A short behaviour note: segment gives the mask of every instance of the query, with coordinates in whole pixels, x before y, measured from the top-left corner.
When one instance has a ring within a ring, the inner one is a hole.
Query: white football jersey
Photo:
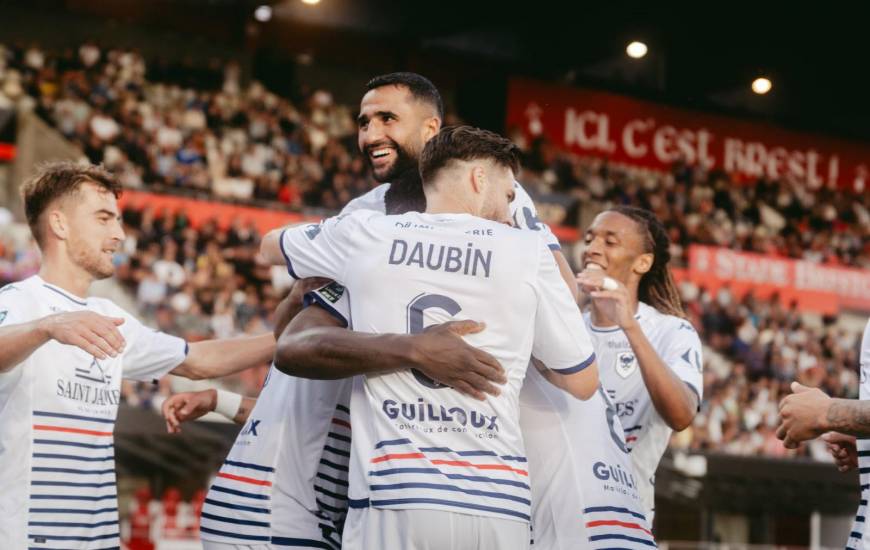
[[[562,250],[559,242],[548,225],[539,220],[534,203],[529,195],[519,183],[514,183],[515,197],[510,206],[510,212],[515,226],[521,229],[527,229],[533,231],[540,231],[548,247],[552,250]],[[385,196],[390,187],[390,183],[383,183],[365,194],[350,201],[341,211],[340,215],[348,214],[357,210],[372,210],[377,212],[386,213]]]
[[[860,487],[861,493],[859,507],[846,545],[846,549],[859,550],[870,550],[870,537],[867,532],[866,525],[866,519],[868,511],[868,498],[870,498],[870,439],[857,438],[857,444]],[[870,321],[868,321],[862,340],[860,354],[860,383],[859,396],[860,400],[870,400]]]
[[[655,409],[643,379],[638,362],[624,333],[619,327],[596,327],[591,322],[591,315],[587,312],[585,317],[595,344],[602,385],[617,408],[618,415],[624,429],[626,442],[631,452],[641,496],[648,519],[654,511],[654,480],[655,472],[668,444],[672,431]],[[702,371],[703,367],[702,347],[698,334],[689,322],[678,317],[663,314],[646,304],[639,303],[637,316],[643,332],[664,363],[698,395],[699,403],[702,396],[703,386]]]
[[[654,547],[655,543],[640,499],[638,482],[615,408],[602,389],[587,401],[578,400],[547,382],[535,368],[530,369],[520,394],[521,424],[532,482],[533,520],[533,547],[550,550],[601,549],[617,546],[632,549]]]
[[[523,231],[465,214],[407,214],[393,217],[365,210],[306,226],[286,229],[280,237],[289,272],[295,277],[328,276],[345,286],[350,303],[351,329],[363,332],[416,334],[432,324],[461,319],[486,321],[487,330],[466,338],[470,344],[494,354],[509,376],[500,396],[477,402],[412,370],[357,378],[354,385],[350,408],[354,427],[349,498],[351,506],[436,509],[524,521],[530,520],[530,497],[524,448],[518,424],[518,396],[531,352],[553,370],[573,374],[594,361],[590,338],[547,244],[539,232]],[[511,307],[503,307],[507,296]]]
[[[57,313],[87,311],[126,319],[119,329],[126,341],[124,352],[116,358],[97,359],[79,348],[52,340],[35,350],[29,357],[9,371],[0,375],[0,478],[0,548],[13,550],[43,548],[98,549],[120,547],[113,439],[113,431],[121,395],[121,378],[148,381],[159,379],[185,360],[188,345],[182,339],[149,329],[112,302],[101,298],[80,298],[45,282],[38,275],[0,288],[0,327],[29,322]]]
[[[340,547],[338,528],[346,513],[347,472],[350,453],[350,425],[349,408],[351,380],[309,380],[286,375],[272,366],[256,403],[210,489],[203,507],[201,526],[201,539],[225,544],[249,545],[270,543],[274,546]],[[325,287],[307,295],[305,301],[344,307],[341,293]]]

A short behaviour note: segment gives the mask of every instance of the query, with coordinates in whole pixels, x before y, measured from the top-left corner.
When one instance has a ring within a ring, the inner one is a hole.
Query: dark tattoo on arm
[[[831,430],[842,433],[852,435],[859,437],[866,437],[870,436],[870,402],[866,401],[839,399],[833,399],[827,413],[827,420]]]

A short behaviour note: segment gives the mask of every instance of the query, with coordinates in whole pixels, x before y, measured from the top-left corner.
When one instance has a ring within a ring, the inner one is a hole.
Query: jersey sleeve
[[[188,344],[184,339],[158,331],[152,329],[144,325],[136,318],[125,312],[119,312],[117,316],[123,316],[125,321],[120,330],[127,341],[123,356],[123,378],[142,381],[150,381],[159,379],[184,362],[188,352]]]
[[[34,320],[34,308],[27,305],[27,296],[23,290],[14,284],[10,284],[0,288],[0,327],[24,323]]]
[[[519,183],[515,181],[515,197],[511,204],[512,217],[515,224],[518,228],[542,232],[545,241],[550,250],[562,250],[558,240],[547,224],[540,221],[538,217],[535,205],[531,198]]]
[[[861,346],[859,360],[860,393],[859,395],[860,399],[866,399],[870,398],[870,321],[869,319],[864,331]]]
[[[341,281],[349,257],[359,244],[362,221],[377,213],[365,210],[347,214],[339,215],[325,220],[320,223],[296,226],[285,228],[280,235],[280,247],[290,275],[295,279],[314,277],[323,277]]]
[[[308,307],[314,305],[321,307],[340,321],[345,328],[350,327],[350,310],[348,294],[345,287],[335,282],[332,282],[322,287],[307,293],[303,300],[303,306]]]
[[[532,355],[551,369],[562,374],[572,374],[583,370],[594,362],[595,356],[591,338],[587,330],[581,313],[561,275],[558,267],[550,250],[542,239],[539,249],[539,265],[536,283],[537,303],[533,349]]]
[[[682,319],[674,318],[674,322],[662,349],[658,350],[661,358],[666,365],[698,395],[699,403],[703,396],[703,355],[702,345],[698,334],[689,322]]]

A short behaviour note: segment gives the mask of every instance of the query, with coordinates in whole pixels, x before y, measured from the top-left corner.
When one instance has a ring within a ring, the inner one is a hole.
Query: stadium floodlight
[[[763,95],[769,92],[772,88],[772,84],[771,80],[765,77],[758,77],[753,81],[751,85],[752,91],[759,95]]]
[[[648,47],[645,43],[638,41],[633,41],[627,45],[626,49],[626,53],[631,57],[635,59],[639,59],[645,56],[648,52]]]
[[[255,19],[260,22],[264,23],[269,21],[272,17],[272,10],[271,6],[267,5],[261,5],[255,10],[254,15]]]

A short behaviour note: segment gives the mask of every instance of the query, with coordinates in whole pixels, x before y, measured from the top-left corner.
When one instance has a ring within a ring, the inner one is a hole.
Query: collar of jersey
[[[36,277],[41,283],[44,287],[57,293],[61,295],[71,301],[79,305],[87,306],[86,298],[82,298],[72,294],[54,285],[52,285],[46,282],[40,277],[37,275]]]
[[[602,333],[607,333],[616,332],[622,330],[619,326],[616,325],[604,327],[600,327],[595,325],[591,322],[591,311],[590,313],[590,327],[592,331]],[[635,315],[635,319],[641,320],[640,306],[637,311],[639,312]]]

